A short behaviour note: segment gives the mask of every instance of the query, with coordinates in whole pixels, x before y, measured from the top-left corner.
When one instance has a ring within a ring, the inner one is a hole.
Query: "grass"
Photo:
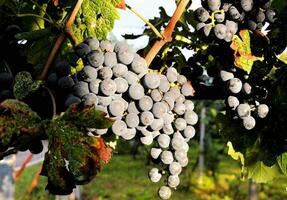
[[[151,183],[146,175],[152,166],[148,165],[144,156],[140,156],[140,158],[134,159],[129,155],[115,155],[111,161],[95,179],[90,183],[81,187],[82,199],[85,200],[157,200],[157,188],[164,184],[163,180],[159,183]],[[200,185],[198,181],[197,172],[193,172],[191,168],[195,163],[197,151],[194,149],[190,151],[190,164],[188,168],[184,170],[181,176],[181,183],[170,199],[175,200],[243,200],[247,199],[248,187],[247,181],[244,182],[240,180],[240,168],[239,164],[228,157],[221,158],[219,169],[215,177],[210,176],[208,171]],[[45,177],[41,177],[38,185],[30,196],[25,195],[39,166],[39,164],[27,168],[21,176],[19,180],[16,184],[16,200],[22,200],[26,199],[33,200],[55,200],[54,196],[48,194],[43,190],[47,181]],[[265,200],[282,200],[287,199],[287,178],[280,178],[272,183],[261,185],[260,188],[259,199]]]

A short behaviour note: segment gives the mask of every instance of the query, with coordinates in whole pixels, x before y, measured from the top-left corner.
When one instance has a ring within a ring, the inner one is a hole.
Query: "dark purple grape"
[[[81,43],[75,47],[75,51],[78,56],[82,58],[83,58],[90,53],[91,50],[88,44],[82,43]]]
[[[75,84],[73,79],[69,76],[63,76],[65,77],[61,77],[58,81],[58,86],[62,89],[68,89],[73,87],[74,85]]]

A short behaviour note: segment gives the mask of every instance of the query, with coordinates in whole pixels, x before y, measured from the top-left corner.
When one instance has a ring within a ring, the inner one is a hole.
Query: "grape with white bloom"
[[[92,51],[97,50],[99,47],[99,40],[98,42],[97,38],[89,38],[85,40],[85,43],[89,46]]]
[[[161,156],[161,160],[163,163],[164,164],[168,165],[172,163],[174,160],[172,152],[167,150],[165,150],[161,153],[160,158]]]
[[[187,142],[192,138],[195,136],[195,130],[193,126],[187,126],[184,130],[183,134],[186,139],[186,143]]]
[[[248,117],[244,117],[243,120],[243,126],[248,130],[250,130],[254,128],[256,124],[256,120],[251,116],[246,116]]]
[[[89,106],[96,105],[98,104],[98,99],[96,95],[92,93],[90,93],[84,96],[83,97],[82,101],[85,103],[83,104]]]
[[[123,103],[119,100],[116,100],[112,101],[109,105],[108,110],[110,115],[113,116],[118,117],[123,115],[124,111],[124,107]]]
[[[190,100],[185,100],[184,103],[186,110],[186,111],[190,111],[194,110],[194,103]]]
[[[113,72],[111,68],[109,67],[103,67],[98,71],[99,75],[98,73],[99,78],[104,79],[111,79],[113,75]]]
[[[151,181],[155,183],[160,181],[160,180],[162,176],[159,172],[160,171],[156,168],[154,168],[150,170],[149,175]]]
[[[186,109],[184,103],[176,103],[173,110],[176,114],[181,115],[183,115],[185,113]]]
[[[221,4],[221,0],[208,0],[208,6],[211,11],[218,11],[220,8]]]
[[[162,92],[167,92],[170,88],[170,84],[166,77],[164,76],[163,75],[160,79],[160,83],[158,89]]]
[[[168,186],[172,188],[176,188],[179,184],[180,183],[180,179],[179,179],[178,175],[170,175],[168,178]]]
[[[113,80],[115,81],[117,87],[116,92],[119,93],[123,93],[127,91],[128,90],[128,86],[129,86],[127,81],[124,79],[120,77],[117,78]]]
[[[141,113],[140,116],[140,121],[142,124],[146,126],[151,124],[153,122],[154,118],[153,112],[152,114],[150,111],[145,111]]]
[[[183,75],[178,75],[177,80],[177,82],[181,85],[185,84],[187,82],[187,78]]]
[[[253,0],[241,0],[241,6],[244,11],[248,12],[252,10],[253,6]]]
[[[177,99],[181,94],[181,92],[179,88],[177,87],[171,87],[169,91],[170,92],[174,95],[174,99]]]
[[[123,64],[127,65],[131,64],[134,58],[135,54],[131,49],[126,49],[126,50],[118,52],[117,57],[118,55],[118,60]]]
[[[173,126],[170,124],[165,124],[163,127],[163,132],[168,135],[172,135],[174,132]]]
[[[170,143],[170,138],[169,136],[165,134],[162,134],[158,136],[157,141],[160,147],[163,148],[168,148]]]
[[[114,46],[111,42],[107,40],[104,40],[100,42],[100,47],[102,51],[112,52],[114,50]]]
[[[128,71],[128,67],[125,65],[119,63],[115,65],[114,65],[112,69],[113,71],[113,75],[116,77],[124,77],[125,75]]]
[[[111,79],[106,79],[100,82],[99,90],[104,94],[104,95],[109,96],[113,95],[116,91],[117,87],[115,81]]]
[[[168,109],[166,105],[167,104],[165,104],[162,102],[157,102],[153,105],[152,112],[154,114],[155,118],[163,118],[164,114],[167,113],[167,109]]]
[[[182,137],[173,137],[173,139],[171,141],[171,145],[174,150],[181,150],[183,146],[183,145],[185,142],[184,138]]]
[[[122,40],[124,41],[120,41],[116,43],[114,47],[114,51],[118,53],[118,52],[123,51],[124,51],[130,48],[127,42],[125,41],[127,40]]]
[[[152,123],[150,124],[150,128],[155,131],[158,131],[162,129],[164,125],[164,121],[161,117],[160,119],[154,119]]]
[[[157,102],[161,101],[163,97],[161,92],[157,89],[153,89],[155,90],[152,90],[151,94],[150,94],[153,101]]]
[[[240,18],[241,16],[241,15],[238,10],[235,6],[231,6],[229,9],[229,13],[232,18],[236,20]]]
[[[175,82],[177,81],[178,73],[176,69],[177,68],[171,67],[170,67],[167,69],[166,76],[169,82]]]
[[[187,121],[185,119],[181,118],[177,118],[175,121],[175,123],[174,123],[177,130],[181,131],[185,129],[187,125]]]
[[[168,104],[170,110],[172,110],[174,108],[175,100],[173,93],[169,92],[168,92],[166,93],[165,93],[162,99],[163,100]]]
[[[132,62],[131,67],[132,71],[138,74],[145,73],[148,71],[148,67],[146,62],[144,58],[137,56],[139,57],[135,57]]]
[[[139,118],[137,114],[135,113],[130,113],[125,116],[125,121],[128,127],[133,128],[137,127],[139,124]]]
[[[178,96],[175,100],[176,103],[184,103],[185,99],[186,100],[184,95],[180,94],[179,97]]]
[[[97,77],[97,69],[95,69],[95,68],[88,65],[84,67],[83,70],[84,71],[86,76],[87,76],[87,81],[89,81],[93,79],[96,79]]]
[[[157,137],[162,133],[160,131],[152,131],[152,135],[154,139],[155,138]]]
[[[187,82],[183,84],[181,88],[181,93],[185,96],[192,96],[194,92],[194,90],[192,86],[189,82]]]
[[[206,22],[210,17],[210,16],[207,10],[201,7],[197,9],[196,12],[197,19],[201,22]]]
[[[141,143],[145,145],[151,145],[153,141],[153,136],[151,135],[149,136],[145,136],[140,138]]]
[[[111,130],[112,128],[113,133],[116,135],[121,136],[125,134],[126,134],[127,130],[127,126],[125,122],[121,120],[116,120],[113,124]]]
[[[181,173],[182,169],[181,165],[177,162],[173,161],[175,162],[172,162],[169,166],[169,170],[170,174],[175,175],[179,175]]]
[[[183,158],[185,159],[178,160],[178,161],[182,167],[186,167],[188,164],[188,160],[189,162],[188,157]]]
[[[124,76],[124,77],[127,81],[129,85],[131,85],[135,84],[139,82],[139,78],[138,75],[131,71],[128,71]]]
[[[135,102],[133,101],[131,101],[128,106],[127,110],[130,114],[131,113],[139,114],[139,111],[137,107]]]
[[[97,68],[103,65],[104,61],[104,53],[99,51],[93,51],[87,55],[88,63],[92,66],[96,68]]]
[[[243,86],[243,92],[248,95],[251,94],[252,88],[250,84],[248,83],[244,83]]]
[[[122,136],[121,134],[121,137],[126,140],[130,140],[134,138],[136,135],[136,129],[134,128],[128,128],[126,134],[125,132]]]
[[[223,70],[220,71],[220,76],[223,81],[227,81],[233,78],[234,78],[234,74],[230,72]]]
[[[240,79],[236,78],[233,78],[229,80],[228,87],[230,91],[231,92],[235,94],[236,94],[240,92],[242,88],[242,83]]]
[[[239,104],[237,108],[237,113],[240,118],[242,118],[250,116],[251,112],[251,109],[249,105],[247,104]]]
[[[166,186],[162,186],[162,188],[161,186],[158,192],[159,197],[164,200],[166,200],[170,198],[171,196],[171,192],[170,188]]]
[[[134,83],[136,84],[131,85],[128,91],[128,93],[131,99],[136,100],[138,100],[142,98],[143,96],[144,98],[145,93],[144,95],[144,90],[143,86],[138,83]]]
[[[98,94],[97,98],[98,96],[98,104],[104,106],[108,106],[112,101],[112,100],[111,96],[99,96]]]
[[[150,153],[152,158],[155,159],[157,159],[160,155],[162,151],[162,149],[160,148],[152,148]]]
[[[143,84],[144,84],[146,88],[150,89],[154,89],[158,87],[160,84],[160,76],[158,74],[151,72],[149,73],[147,73],[143,78]]]
[[[195,125],[198,121],[198,115],[193,111],[187,111],[186,113],[185,111],[184,118],[187,123],[187,124],[191,125]]]
[[[256,110],[257,114],[260,118],[264,118],[268,115],[269,109],[269,107],[265,104],[260,104],[257,108]]]
[[[174,152],[174,156],[176,160],[180,163],[181,160],[183,160],[187,159],[187,155],[186,151],[182,150],[177,150]]]
[[[143,111],[147,111],[152,109],[153,105],[153,101],[151,97],[146,95],[140,99],[138,103],[138,107]]]
[[[94,79],[90,82],[89,83],[89,88],[90,92],[95,93],[93,94],[98,94],[99,90],[99,86],[101,81],[100,79]]]
[[[105,56],[104,63],[105,66],[108,67],[112,67],[117,64],[117,57],[115,52],[106,52],[104,56]]]
[[[165,114],[164,114],[163,118],[165,126],[167,124],[171,124],[174,120],[174,115],[171,113],[167,113]]]
[[[238,106],[240,103],[237,97],[233,96],[229,96],[227,99],[227,103],[230,108],[232,108],[232,110],[235,110]]]
[[[214,28],[214,32],[215,36],[219,39],[224,39],[226,37],[227,29],[225,25],[223,24],[216,24]]]

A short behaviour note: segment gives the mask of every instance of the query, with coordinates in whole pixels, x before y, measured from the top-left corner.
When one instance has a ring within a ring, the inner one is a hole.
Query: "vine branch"
[[[146,61],[148,65],[149,66],[154,58],[158,53],[163,46],[167,43],[171,41],[172,41],[172,33],[176,25],[176,24],[185,10],[186,7],[190,0],[181,0],[171,18],[167,26],[163,32],[163,34],[162,34],[164,38],[156,41],[150,50],[147,54],[145,58]]]

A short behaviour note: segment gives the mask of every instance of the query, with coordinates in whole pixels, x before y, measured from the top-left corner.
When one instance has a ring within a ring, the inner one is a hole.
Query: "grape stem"
[[[156,41],[147,54],[145,58],[146,61],[148,65],[149,66],[162,47],[167,43],[172,41],[172,33],[174,29],[176,24],[185,10],[186,7],[190,0],[181,0],[178,5],[166,28],[165,29],[162,34],[164,38]]]
[[[47,87],[43,86],[44,89],[46,89],[51,99],[53,108],[53,117],[56,116],[56,101],[54,96],[51,90]]]
[[[49,56],[39,77],[36,78],[39,80],[44,80],[51,66],[51,65],[55,58],[59,50],[66,38],[66,34],[75,46],[76,42],[75,38],[72,33],[71,28],[75,20],[75,18],[77,14],[80,9],[83,2],[83,0],[78,0],[75,6],[74,7],[72,12],[65,26],[65,33],[61,33],[59,37],[58,37],[54,46]]]
[[[130,6],[126,4],[126,8],[127,8],[137,16],[148,25],[151,29],[158,37],[162,39],[164,38],[162,34],[154,27],[152,23],[148,22],[150,21],[148,20],[143,16],[139,13],[133,8]]]

